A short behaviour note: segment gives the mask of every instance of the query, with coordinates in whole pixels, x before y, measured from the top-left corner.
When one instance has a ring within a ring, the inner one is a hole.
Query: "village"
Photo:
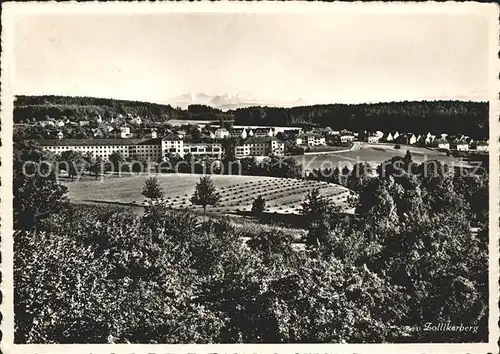
[[[187,153],[200,158],[208,157],[220,160],[224,153],[235,158],[295,155],[317,153],[326,153],[352,149],[354,142],[365,142],[369,144],[393,144],[396,149],[401,145],[417,146],[450,153],[488,152],[488,140],[475,140],[465,135],[450,135],[446,133],[430,132],[423,134],[396,131],[354,132],[347,129],[334,130],[330,127],[268,126],[245,126],[233,125],[231,121],[196,120],[192,125],[189,120],[171,120],[164,124],[151,124],[141,117],[129,115],[120,115],[115,118],[104,119],[100,116],[76,122],[68,118],[62,119],[55,119],[48,117],[42,121],[17,124],[25,132],[32,128],[36,135],[32,136],[20,134],[19,138],[23,140],[33,139],[47,150],[56,153],[72,150],[106,159],[114,152],[120,152],[125,158],[132,157],[158,161],[169,155],[176,154],[183,158]],[[235,144],[224,144],[231,139]]]

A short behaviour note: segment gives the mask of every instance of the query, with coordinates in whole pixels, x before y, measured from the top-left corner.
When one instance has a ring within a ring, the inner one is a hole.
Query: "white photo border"
[[[2,3],[1,104],[1,204],[1,270],[2,276],[1,289],[3,297],[1,307],[2,318],[1,327],[2,333],[1,350],[5,353],[201,353],[318,353],[324,352],[353,353],[477,353],[498,352],[499,329],[498,325],[499,313],[498,303],[499,271],[499,181],[500,175],[499,164],[499,107],[500,91],[499,78],[500,68],[498,56],[499,50],[499,8],[497,4],[447,2],[443,3],[409,3],[401,2],[383,3],[379,2],[365,3],[281,2],[170,2],[158,3],[136,2],[91,2],[87,3],[69,2],[60,3],[52,2]],[[14,73],[14,22],[16,17],[28,14],[97,14],[102,15],[162,13],[236,13],[240,12],[263,13],[285,12],[296,13],[329,13],[341,14],[408,13],[416,14],[445,13],[449,15],[474,15],[487,17],[489,22],[489,77],[490,169],[489,210],[490,215],[489,274],[489,343],[464,344],[185,344],[14,344],[13,282],[13,257],[12,172],[13,85]]]

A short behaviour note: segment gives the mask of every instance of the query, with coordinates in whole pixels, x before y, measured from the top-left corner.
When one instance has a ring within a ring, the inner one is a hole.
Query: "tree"
[[[204,216],[206,213],[206,209],[207,205],[216,205],[220,200],[220,194],[216,190],[215,186],[212,181],[210,176],[203,176],[197,184],[195,188],[195,191],[191,198],[191,203],[195,205],[199,205],[203,206],[204,212]]]
[[[68,168],[68,174],[73,182],[74,176],[82,177],[81,176],[88,165],[88,164],[83,155],[79,152],[74,151],[70,150],[68,151],[63,151],[59,157],[60,164]]]
[[[285,158],[282,156],[271,156],[268,162],[269,174],[271,176],[286,178],[298,178],[302,177],[302,165],[298,163],[296,159],[292,157]]]
[[[94,174],[96,181],[101,169],[101,166],[103,166],[103,162],[101,158],[102,157],[97,156],[97,157],[91,159],[89,166],[89,172],[92,174]]]
[[[367,181],[370,177],[371,172],[370,171],[370,167],[368,163],[359,163],[355,165],[347,178],[347,187],[357,192]]]
[[[252,206],[252,212],[255,214],[259,215],[263,213],[266,209],[266,200],[261,196],[259,196],[253,201]]]
[[[163,190],[158,181],[156,177],[150,177],[145,181],[142,193],[142,195],[149,199],[154,200],[160,199],[162,198],[164,194]]]
[[[138,157],[139,158],[133,159],[131,167],[132,167],[132,172],[134,172],[137,174],[141,173],[139,172],[144,172],[148,173],[149,171],[147,170],[149,166],[149,162],[146,160],[142,158]]]
[[[346,164],[340,171],[340,172],[338,176],[339,184],[345,186],[347,185],[347,179],[350,174],[350,170],[348,166]]]
[[[116,152],[111,153],[109,157],[109,159],[113,166],[113,169],[118,172],[118,175],[120,175],[120,170],[122,162],[124,162],[124,158],[122,154],[120,152],[114,151]]]
[[[237,144],[237,140],[234,138],[229,138],[221,141],[221,143],[224,154],[223,160],[227,163],[229,163],[235,160],[235,148]]]
[[[14,144],[13,180],[13,202],[14,228],[28,230],[38,225],[40,221],[66,208],[68,203],[66,195],[68,188],[58,183],[54,168],[55,164],[54,157],[41,151],[36,147],[24,144]]]
[[[325,236],[329,230],[328,221],[326,217],[327,212],[333,207],[327,199],[320,195],[319,189],[315,188],[308,193],[305,200],[302,204],[302,212],[308,224],[308,231],[307,244],[310,246],[319,246],[321,238]]]
[[[408,171],[408,168],[412,162],[412,156],[409,150],[407,150],[407,151],[403,159],[403,160],[405,164],[405,166],[407,169]]]

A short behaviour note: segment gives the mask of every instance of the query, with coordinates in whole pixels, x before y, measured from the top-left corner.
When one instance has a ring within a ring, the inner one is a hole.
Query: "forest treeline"
[[[147,117],[154,122],[162,122],[171,119],[206,119],[233,116],[235,125],[290,125],[305,126],[309,125],[328,126],[336,130],[345,129],[354,130],[411,132],[416,134],[431,133],[466,134],[479,140],[488,137],[488,102],[452,101],[411,101],[368,104],[335,104],[304,106],[290,108],[260,107],[241,108],[222,114],[220,110],[202,105],[194,105],[185,110],[166,105],[144,102],[86,97],[44,96],[17,96],[14,111],[14,123],[29,120],[43,120],[47,116],[52,118],[71,117],[77,120],[94,116],[111,117],[129,114]]]

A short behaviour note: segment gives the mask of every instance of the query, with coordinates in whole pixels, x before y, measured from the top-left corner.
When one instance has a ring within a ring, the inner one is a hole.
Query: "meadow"
[[[314,188],[318,188],[321,194],[345,210],[349,209],[347,202],[350,191],[345,187],[325,182],[255,176],[225,175],[212,175],[212,179],[221,197],[220,203],[216,206],[207,206],[207,212],[221,214],[251,211],[252,201],[260,195],[266,200],[267,206],[266,211],[270,213],[287,214],[299,214],[306,194]],[[141,194],[147,175],[128,175],[122,177],[106,178],[102,180],[87,180],[75,182],[66,182],[69,197],[73,202],[96,203],[127,204],[131,206],[144,206],[148,202]],[[201,210],[201,207],[192,205],[190,199],[201,176],[196,174],[161,174],[156,176],[165,193],[162,202],[172,209],[188,209]]]
[[[426,160],[437,160],[442,162],[451,163],[453,162],[458,163],[457,159],[451,156],[447,156],[445,153],[430,149],[405,145],[401,145],[399,149],[395,149],[393,144],[373,144],[363,143],[361,149],[357,150],[346,151],[335,153],[329,153],[318,155],[301,155],[293,156],[303,167],[304,171],[309,171],[320,168],[334,168],[338,166],[340,169],[347,165],[350,169],[354,164],[366,162],[375,167],[385,161],[389,160],[395,156],[399,156],[403,157],[409,149],[414,162],[420,163]]]

